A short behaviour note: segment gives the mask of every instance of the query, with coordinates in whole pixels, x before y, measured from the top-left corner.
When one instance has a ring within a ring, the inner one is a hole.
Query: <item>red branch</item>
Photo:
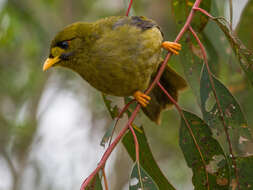
[[[131,9],[132,4],[133,0],[130,0],[130,1],[126,15],[127,16],[128,16]]]
[[[137,114],[140,109],[140,105],[138,104],[133,112],[126,125],[120,132],[113,142],[112,143],[107,149],[104,154],[97,167],[89,176],[83,183],[81,187],[81,190],[85,190],[85,189],[89,184],[94,177],[104,166],[111,153],[129,128],[129,125],[131,125]]]
[[[229,151],[232,157],[232,161],[234,166],[235,173],[238,186],[238,190],[240,190],[239,181],[239,176],[236,162],[235,157],[233,153],[231,140],[229,134],[227,125],[224,118],[224,114],[222,110],[220,102],[217,95],[213,79],[211,71],[209,67],[207,58],[207,54],[205,50],[204,46],[200,40],[196,33],[190,25],[189,29],[193,35],[199,45],[203,55],[204,60],[204,64],[205,64],[207,69],[210,82],[212,89],[212,91],[214,95],[217,105],[220,115],[221,123],[222,121],[223,127],[225,132],[229,147]]]
[[[140,104],[138,104],[132,114],[124,128],[123,128],[115,139],[105,152],[96,169],[89,175],[83,183],[81,187],[81,190],[85,190],[85,186],[86,188],[97,173],[98,173],[100,169],[104,167],[105,164],[111,153],[124,135],[129,128],[129,127],[132,123],[137,115],[140,109]],[[194,9],[198,8],[202,0],[196,0],[187,19],[185,24],[179,33],[174,42],[178,42],[189,28],[191,22],[193,18],[195,10]],[[171,56],[172,55],[169,51],[157,74],[154,80],[146,91],[145,94],[146,94],[150,93],[153,88],[158,84],[164,70]],[[132,0],[130,0],[130,3],[126,15],[128,16],[129,13],[131,8],[132,2]],[[176,107],[179,108],[178,104],[175,104]]]

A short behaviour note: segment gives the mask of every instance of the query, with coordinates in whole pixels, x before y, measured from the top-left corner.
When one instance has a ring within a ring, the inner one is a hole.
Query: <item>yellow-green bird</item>
[[[74,23],[66,27],[56,35],[51,44],[49,57],[45,62],[43,68],[44,71],[53,66],[61,66],[69,68],[76,72],[91,85],[103,93],[118,96],[132,96],[140,103],[145,114],[153,121],[159,124],[160,118],[160,114],[163,109],[167,108],[172,104],[163,92],[157,86],[152,90],[149,97],[143,93],[148,87],[158,70],[159,66],[163,60],[161,55],[162,47],[176,54],[181,49],[181,45],[173,42],[163,41],[163,35],[158,25],[152,20],[142,16],[134,16],[130,17],[124,16],[113,16],[90,23],[86,22],[80,22]],[[167,66],[160,80],[160,82],[176,101],[178,97],[178,91],[183,89],[187,86],[185,80],[168,66]]]

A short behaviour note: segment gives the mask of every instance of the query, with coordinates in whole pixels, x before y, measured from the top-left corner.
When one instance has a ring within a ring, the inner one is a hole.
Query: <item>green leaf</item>
[[[173,0],[173,4],[174,12],[177,24],[179,27],[180,28],[183,26],[188,16],[195,1],[196,0]],[[191,23],[191,24],[196,31],[198,32],[203,30],[206,25],[208,21],[208,18],[204,15],[198,12],[196,12],[196,13]],[[211,5],[211,0],[206,0],[201,2],[200,7],[208,11],[210,11]]]
[[[184,115],[190,126],[192,133],[192,135],[183,118],[181,118],[180,136],[179,142],[188,166],[192,168],[193,174],[192,180],[196,190],[206,190],[209,183],[209,189],[222,190],[227,190],[229,186],[229,175],[228,166],[225,155],[222,149],[217,140],[212,137],[212,133],[208,126],[205,122],[195,115],[191,113],[184,111]],[[204,162],[201,157],[200,153],[197,148],[198,146],[203,156]],[[194,143],[193,136],[196,139],[197,145]],[[208,183],[206,176],[208,173]]]
[[[239,179],[240,189],[244,190],[251,189],[253,188],[253,177],[252,173],[253,169],[253,156],[250,156],[246,157],[240,157],[236,158],[237,167],[239,176]]]
[[[213,80],[215,89],[217,96],[219,102],[222,110],[222,115],[224,119],[225,124],[228,130],[229,137],[231,141],[233,150],[237,155],[241,155],[245,154],[247,145],[252,139],[249,127],[242,111],[239,104],[233,96],[225,86],[218,80],[212,75]],[[221,144],[225,149],[229,155],[227,137],[225,133],[223,123],[221,120],[221,115],[218,108],[216,99],[215,98],[212,89],[208,73],[205,65],[203,68],[200,86],[201,105],[201,109],[203,114],[204,121],[213,129],[214,133]]]
[[[181,52],[180,53],[180,61],[182,66],[189,85],[193,91],[193,92],[197,98],[198,103],[200,104],[199,84],[201,71],[203,64],[203,59],[200,48],[199,47],[196,41],[190,32],[187,32],[181,41],[182,47],[183,47]]]
[[[112,136],[117,122],[117,120],[115,119],[106,131],[100,143],[101,146],[105,147],[105,145],[109,140]]]
[[[110,114],[113,120],[114,119],[119,115],[119,108],[115,105],[116,106],[112,106],[112,101],[108,99],[108,97],[104,94],[102,94],[103,99],[108,111],[109,111]]]
[[[252,31],[253,25],[252,19],[253,17],[253,1],[251,0],[252,1],[248,1],[248,3],[243,11],[242,15],[241,16],[240,21],[237,27],[237,32],[239,37],[242,41],[249,49],[253,50],[253,29]]]
[[[97,174],[90,183],[88,187],[84,189],[87,190],[103,190],[102,183],[101,185],[101,180],[99,176],[99,174]]]
[[[217,17],[213,19],[224,33],[229,41],[232,48],[239,61],[241,68],[243,69],[251,84],[253,85],[253,52],[246,48],[246,47],[241,41],[235,34],[234,32],[230,30],[230,27],[228,22],[225,18],[221,17]]]
[[[156,183],[160,190],[164,189],[169,190],[175,190],[175,189],[168,181],[161,171],[153,156],[151,151],[144,131],[143,128],[138,128],[138,130],[137,131],[135,126],[134,129],[139,143],[140,151],[140,164]],[[134,140],[132,136],[132,133],[129,131],[124,137],[122,141],[122,142],[128,153],[132,159],[133,160],[135,160],[135,147]]]
[[[136,163],[135,163],[133,168],[132,171],[130,179],[129,190],[159,190],[157,185],[156,184],[153,180],[141,166]]]

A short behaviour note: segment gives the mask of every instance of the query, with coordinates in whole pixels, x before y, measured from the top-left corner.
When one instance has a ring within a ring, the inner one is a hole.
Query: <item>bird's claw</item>
[[[151,97],[145,94],[140,91],[136,91],[133,96],[134,96],[134,97],[137,101],[137,102],[141,104],[141,106],[146,107],[149,103],[149,102],[151,99]]]
[[[177,55],[179,54],[179,49],[180,51],[182,47],[181,44],[174,42],[166,41],[162,43],[162,47],[173,53]]]

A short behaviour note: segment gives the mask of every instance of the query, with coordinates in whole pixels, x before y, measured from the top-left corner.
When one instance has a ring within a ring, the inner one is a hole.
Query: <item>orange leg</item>
[[[134,96],[134,97],[138,102],[139,103],[144,107],[146,107],[150,100],[151,100],[150,96],[147,95],[140,91],[136,91],[133,96]]]
[[[170,51],[175,54],[178,55],[179,54],[179,50],[181,50],[181,44],[173,42],[167,41],[166,41],[162,43],[162,47],[169,51]]]

